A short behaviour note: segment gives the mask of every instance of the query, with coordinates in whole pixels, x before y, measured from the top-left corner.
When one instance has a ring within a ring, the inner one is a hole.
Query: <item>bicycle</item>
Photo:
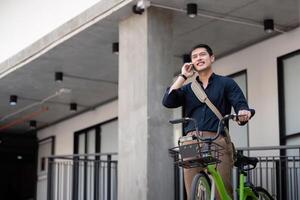
[[[203,200],[214,199],[215,193],[215,186],[221,199],[222,200],[231,200],[230,196],[226,190],[222,178],[219,173],[216,166],[221,162],[218,158],[222,153],[223,147],[213,142],[220,136],[221,125],[224,125],[225,120],[229,120],[238,119],[239,116],[233,114],[227,115],[221,120],[219,122],[216,136],[209,138],[200,137],[199,134],[196,136],[183,136],[178,139],[178,146],[173,148],[169,149],[171,155],[175,157],[175,164],[181,167],[187,168],[200,167],[204,168],[208,172],[200,171],[193,179],[190,194],[192,200]],[[273,200],[273,197],[269,194],[267,190],[261,187],[256,187],[250,182],[246,182],[245,178],[247,175],[247,171],[254,169],[259,160],[255,157],[247,157],[237,152],[234,164],[238,169],[239,181],[239,187],[236,189],[239,200],[258,200],[262,199],[269,200]],[[196,120],[192,118],[181,118],[183,119],[170,120],[171,124],[184,123],[190,121],[194,122],[196,133],[199,133]],[[188,140],[190,143],[186,144]]]

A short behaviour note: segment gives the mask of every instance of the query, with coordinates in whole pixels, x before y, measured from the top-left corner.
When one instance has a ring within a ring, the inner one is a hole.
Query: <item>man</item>
[[[191,83],[183,85],[185,81],[196,73],[197,75],[196,81],[201,85],[210,100],[223,116],[231,113],[231,107],[233,107],[236,113],[241,116],[238,123],[243,126],[252,117],[246,100],[239,86],[230,78],[214,74],[212,68],[212,64],[215,60],[212,49],[207,45],[201,44],[196,46],[192,49],[190,54],[191,58],[191,63],[186,63],[182,66],[181,73],[176,80],[166,92],[163,99],[163,105],[169,108],[176,108],[184,105],[185,117],[195,118],[197,120],[199,129],[205,137],[210,137],[215,135],[217,130],[219,120],[213,112],[205,103],[201,103],[194,94],[191,88]],[[219,158],[222,162],[218,165],[218,169],[222,177],[228,193],[232,196],[231,176],[231,169],[233,165],[233,156],[232,145],[224,139],[224,130],[216,142],[225,148],[223,155]],[[188,199],[191,187],[192,179],[200,169],[198,168],[193,168],[189,169],[184,169],[184,178]],[[187,135],[195,135],[194,125],[190,122],[184,125],[184,133]]]

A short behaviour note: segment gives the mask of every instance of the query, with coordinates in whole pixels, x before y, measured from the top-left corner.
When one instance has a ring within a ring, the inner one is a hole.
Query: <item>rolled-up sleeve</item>
[[[165,107],[170,108],[176,108],[182,106],[184,102],[184,93],[180,87],[180,89],[172,90],[169,94],[170,88],[167,88],[167,89],[163,97],[162,103]]]

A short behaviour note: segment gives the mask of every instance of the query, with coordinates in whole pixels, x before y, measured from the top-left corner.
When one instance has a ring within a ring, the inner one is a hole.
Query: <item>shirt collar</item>
[[[216,74],[214,73],[213,72],[209,78],[208,83],[209,84],[216,78]],[[199,76],[196,77],[197,82],[198,82],[202,85],[204,84],[200,81]]]

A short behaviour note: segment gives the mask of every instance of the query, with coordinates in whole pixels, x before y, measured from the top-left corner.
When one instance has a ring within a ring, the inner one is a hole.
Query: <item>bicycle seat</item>
[[[242,168],[244,170],[250,170],[255,168],[258,162],[258,159],[255,157],[248,157],[241,154],[237,154],[237,157],[235,163],[234,161],[234,166],[239,167],[237,168]],[[245,169],[245,166],[249,166],[247,167]]]

